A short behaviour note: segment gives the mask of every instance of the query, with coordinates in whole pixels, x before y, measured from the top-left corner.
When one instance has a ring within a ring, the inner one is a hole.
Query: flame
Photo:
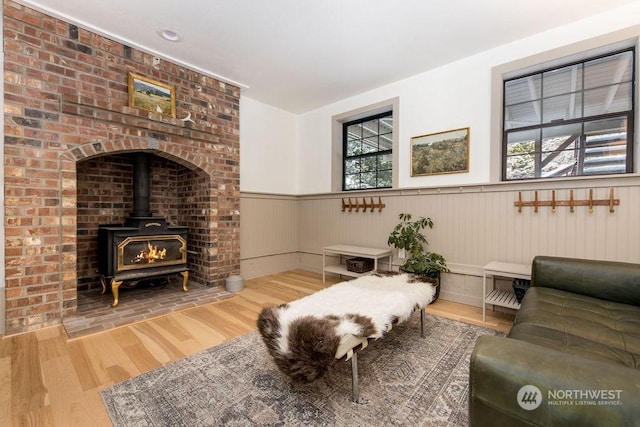
[[[152,246],[150,242],[147,242],[147,247],[148,251],[142,250],[140,253],[136,255],[132,261],[134,263],[146,263],[148,264],[155,263],[156,260],[161,260],[165,259],[167,250],[168,249],[164,248],[159,250],[157,246]]]

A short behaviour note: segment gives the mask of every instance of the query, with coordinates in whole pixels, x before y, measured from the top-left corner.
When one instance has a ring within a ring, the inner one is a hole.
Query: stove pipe
[[[130,216],[139,218],[144,217],[151,217],[150,206],[150,156],[146,153],[136,153],[134,157],[133,182],[133,194],[134,198],[133,205],[133,210]]]

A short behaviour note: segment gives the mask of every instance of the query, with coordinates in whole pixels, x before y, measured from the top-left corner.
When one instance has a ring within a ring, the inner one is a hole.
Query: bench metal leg
[[[359,396],[358,373],[357,354],[355,351],[351,359],[352,375],[352,402],[357,403],[359,402]]]

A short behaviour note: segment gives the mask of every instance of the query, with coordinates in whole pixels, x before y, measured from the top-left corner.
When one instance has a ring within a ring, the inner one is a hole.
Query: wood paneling
[[[567,182],[545,182],[536,187],[531,184],[516,184],[436,189],[391,191],[370,193],[381,197],[386,206],[382,212],[341,212],[341,194],[276,198],[241,195],[242,216],[241,251],[243,263],[258,263],[260,258],[283,253],[298,253],[297,267],[316,272],[321,271],[321,247],[339,243],[385,248],[388,235],[397,221],[398,213],[406,212],[434,219],[434,228],[426,233],[431,249],[444,255],[454,273],[478,277],[482,272],[481,267],[492,260],[528,264],[537,254],[634,262],[640,262],[640,225],[637,219],[640,207],[640,180],[636,178],[626,178],[609,187],[594,181],[573,181],[570,188]],[[535,188],[541,200],[551,198],[551,191],[556,189],[556,200],[569,199],[569,190],[574,189],[574,199],[588,199],[591,187],[596,199],[608,198],[611,187],[620,203],[612,214],[606,206],[595,206],[592,213],[585,207],[575,207],[573,214],[568,207],[558,207],[554,213],[550,207],[539,207],[537,214],[532,207],[524,207],[520,213],[514,205],[520,191],[524,200],[533,200]],[[455,293],[448,285],[467,289],[458,301],[480,300],[476,291],[460,284],[460,279],[444,279],[445,292]],[[267,262],[260,269],[261,274],[271,273]],[[465,282],[477,284],[477,280],[470,279]],[[282,265],[274,263],[277,268],[284,269]]]
[[[537,214],[532,207],[524,207],[520,214],[514,204],[520,191],[527,200],[533,200],[533,190],[504,190],[498,186],[439,191],[412,191],[394,192],[382,196],[386,207],[382,212],[341,212],[341,195],[299,197],[296,202],[278,203],[268,200],[252,200],[247,205],[256,212],[267,212],[260,217],[252,214],[253,224],[244,223],[248,212],[243,212],[243,242],[249,249],[242,248],[243,260],[250,252],[253,256],[270,254],[270,242],[279,242],[271,250],[275,253],[283,247],[305,253],[320,254],[323,246],[340,243],[378,247],[386,247],[387,236],[395,224],[399,213],[408,212],[416,216],[430,216],[434,221],[434,228],[426,233],[432,250],[443,254],[452,265],[474,266],[479,268],[491,260],[526,264],[537,254],[604,259],[632,262],[640,262],[638,211],[640,207],[640,188],[636,185],[614,187],[615,197],[622,201],[612,214],[606,206],[595,206],[592,213],[585,207],[576,207],[573,213],[566,207],[558,207],[554,213],[550,207],[540,207]],[[593,188],[595,198],[608,198],[609,187],[586,187],[574,189],[574,198],[589,199],[589,188]],[[298,217],[298,247],[294,249],[292,234],[289,223],[281,220],[296,209]],[[269,228],[270,239],[256,238],[246,230]],[[569,188],[556,190],[556,199],[569,198]],[[539,191],[539,198],[551,198],[551,189]]]

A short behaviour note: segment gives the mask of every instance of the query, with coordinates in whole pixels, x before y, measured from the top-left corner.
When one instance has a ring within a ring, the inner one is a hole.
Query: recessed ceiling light
[[[158,31],[159,35],[166,40],[174,42],[180,41],[182,37],[180,33],[174,30],[168,29],[162,29]]]

